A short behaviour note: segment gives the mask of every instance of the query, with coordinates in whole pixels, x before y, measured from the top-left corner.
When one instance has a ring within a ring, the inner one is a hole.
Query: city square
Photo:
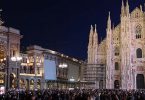
[[[24,21],[22,24],[20,20],[16,15],[16,23],[10,20],[12,16],[8,16],[10,12],[16,9],[9,10],[12,7],[2,6],[5,9],[0,11],[0,100],[71,100],[145,100],[145,50],[145,6],[145,2],[142,0],[134,2],[127,0],[116,1],[114,6],[119,8],[114,9],[112,3],[112,7],[104,5],[105,15],[96,14],[98,20],[89,21],[88,16],[91,16],[91,12],[85,10],[85,7],[77,6],[76,7],[80,8],[80,13],[73,13],[78,11],[75,8],[71,9],[73,5],[77,5],[76,2],[71,4],[64,0],[64,2],[47,1],[46,5],[53,8],[43,8],[45,3],[41,6],[37,6],[41,14],[34,18],[36,11],[38,10],[19,8],[25,10],[24,14],[32,15],[30,16],[20,14],[21,21],[24,17]],[[76,16],[81,15],[83,11],[86,11],[85,16],[86,14],[87,24],[77,20]],[[80,25],[74,25],[72,21],[82,23],[86,28],[77,29],[71,30],[69,25],[77,27]],[[48,20],[42,18],[47,11],[43,13],[47,9],[53,14],[48,15],[46,14],[50,21],[51,25],[48,24]],[[87,10],[94,12],[97,8],[93,11],[94,8],[89,6]],[[59,9],[65,7],[70,9],[61,9],[63,13],[59,14]],[[71,7],[64,5],[65,3],[70,4]],[[99,2],[93,0],[92,2],[96,2],[98,6]],[[85,6],[89,2],[83,2]],[[107,7],[114,10],[109,11]],[[33,18],[30,21],[27,17]],[[16,5],[17,13],[19,10]],[[28,8],[34,7],[28,5]],[[70,19],[66,17],[67,13]],[[54,19],[58,16],[60,17],[58,19]],[[26,19],[28,23],[28,27],[26,24]],[[36,24],[36,20],[38,20],[38,25]],[[85,34],[84,38],[81,33]],[[60,20],[57,20],[60,18],[65,18]],[[108,3],[114,2],[111,0]],[[30,11],[33,10],[31,13],[26,11]],[[53,11],[58,10],[58,13]],[[71,15],[69,11],[72,11]],[[30,31],[30,34],[26,33]],[[101,22],[102,20],[106,23]],[[103,6],[103,1],[101,1]],[[73,35],[69,33],[74,33]]]

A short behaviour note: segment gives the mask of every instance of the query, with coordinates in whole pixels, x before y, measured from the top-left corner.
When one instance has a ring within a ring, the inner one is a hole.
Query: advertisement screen
[[[56,65],[55,61],[46,59],[44,61],[44,76],[45,80],[56,80]]]

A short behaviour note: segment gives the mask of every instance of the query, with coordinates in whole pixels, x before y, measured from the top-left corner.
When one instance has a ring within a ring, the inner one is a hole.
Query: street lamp
[[[69,81],[74,82],[75,80],[73,77],[69,79]]]
[[[11,57],[11,60],[15,62],[16,62],[17,75],[17,89],[19,89],[19,69],[18,64],[17,66],[18,61],[22,60],[22,57]]]
[[[67,68],[69,66],[67,64],[63,63],[64,64],[59,64],[59,68]]]
[[[68,80],[71,82],[71,88],[74,88],[75,86],[75,82],[74,84],[75,80],[73,77]]]

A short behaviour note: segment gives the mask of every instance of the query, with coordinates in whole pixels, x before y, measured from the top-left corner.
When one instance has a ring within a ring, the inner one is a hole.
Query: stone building
[[[11,57],[15,57],[14,56],[18,57],[20,56],[19,52],[20,54],[20,39],[22,38],[22,34],[21,36],[20,31],[11,27],[7,27],[2,25],[3,23],[3,22],[0,18],[0,87],[6,87],[6,89],[10,88],[11,87],[15,87],[12,84],[16,85],[17,84],[17,80],[13,80],[17,78],[15,77],[18,77],[18,73],[19,69],[15,64],[20,65],[20,63],[14,62],[11,60]]]
[[[29,89],[33,90],[34,89],[38,89],[55,88],[65,89],[68,88],[79,88],[82,86],[81,79],[81,67],[83,62],[80,61],[76,59],[52,50],[46,49],[36,45],[35,45],[27,48],[27,53],[25,54],[21,54],[22,58],[20,70],[20,88]]]
[[[145,88],[145,78],[144,80],[145,72],[145,11],[144,13],[143,8],[140,4],[140,7],[136,7],[133,11],[130,11],[128,2],[127,0],[125,6],[123,0],[122,3],[120,18],[120,23],[116,26],[112,25],[110,13],[108,18],[107,25],[106,33],[107,33],[106,37],[99,45],[98,40],[98,36],[96,26],[95,27],[91,26],[89,39],[88,50],[88,65],[92,64],[96,65],[100,64],[104,64],[106,67],[105,74],[106,72],[105,84],[106,84],[105,88],[110,89],[116,88],[127,89],[136,89]],[[95,82],[96,80],[97,79],[92,80]],[[93,69],[91,72],[94,73]]]
[[[28,47],[26,53],[20,53],[20,40],[22,37],[19,30],[10,27],[2,26],[3,22],[0,18],[0,88],[5,86],[6,90],[11,89],[32,89],[30,90],[36,89],[57,88],[77,88],[81,87],[81,70],[83,62],[76,59],[63,54],[52,50],[46,49],[36,45]]]

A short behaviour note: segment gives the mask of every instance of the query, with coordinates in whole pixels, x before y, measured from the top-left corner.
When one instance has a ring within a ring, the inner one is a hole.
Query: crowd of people
[[[33,90],[19,91],[11,90],[6,92],[5,94],[1,94],[0,96],[0,100],[145,100],[145,90],[115,90],[101,89],[103,90],[95,89],[82,89],[66,90],[52,89],[49,89],[45,90],[39,90],[31,91]]]

